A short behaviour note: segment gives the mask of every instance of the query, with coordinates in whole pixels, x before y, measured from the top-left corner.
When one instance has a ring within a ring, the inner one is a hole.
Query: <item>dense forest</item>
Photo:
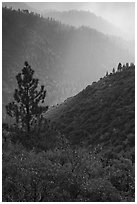
[[[134,134],[134,113],[135,103],[134,105],[135,97],[135,74],[134,65],[127,65],[122,66],[120,62],[123,71],[115,71],[115,68],[112,73],[108,74],[102,78],[98,82],[94,82],[85,89],[75,96],[68,99],[63,103],[52,109],[47,113],[47,117],[53,122],[57,124],[57,127],[61,130],[72,139],[72,143],[76,143],[84,142],[85,139],[90,145],[96,143],[96,140],[100,142],[106,142],[110,145],[111,144],[121,145],[121,142],[127,138],[125,136],[129,134]],[[119,132],[122,136],[120,137]]]
[[[63,202],[68,201],[72,202],[76,201],[91,202],[119,202],[134,201],[135,187],[134,181],[135,167],[135,152],[134,154],[135,130],[134,99],[135,93],[135,68],[134,64],[118,65],[118,70],[113,69],[113,73],[107,74],[97,82],[95,82],[77,95],[69,99],[62,104],[48,111],[41,118],[37,117],[43,113],[37,110],[39,100],[43,101],[46,96],[44,93],[44,87],[38,92],[34,92],[38,84],[38,80],[32,78],[34,73],[26,62],[22,71],[23,79],[19,73],[16,78],[18,82],[19,91],[15,89],[14,98],[19,105],[18,107],[15,102],[7,105],[7,113],[12,116],[18,119],[17,110],[21,110],[22,104],[26,104],[24,88],[29,84],[31,96],[29,100],[34,101],[32,107],[34,106],[33,115],[37,114],[35,125],[31,124],[31,129],[25,129],[20,125],[19,121],[11,125],[3,124],[3,201],[23,202],[27,201],[42,202],[58,201]],[[22,111],[18,111],[21,118],[21,124],[24,125],[24,113],[22,116]],[[35,105],[35,97],[40,96]],[[25,123],[27,128],[27,119]]]
[[[2,87],[3,95],[2,100],[3,104],[2,143],[2,202],[135,202],[135,79],[134,48],[120,38],[113,36],[105,35],[102,30],[95,30],[96,27],[91,28],[87,26],[76,27],[64,24],[60,21],[48,16],[44,17],[29,8],[25,9],[25,3],[21,2],[22,9],[14,10],[13,8],[2,7]],[[79,15],[79,12],[70,11],[60,13],[52,12],[57,15]],[[88,13],[88,15],[94,17],[92,20],[98,20],[98,25],[104,25],[101,19]],[[17,9],[18,4],[11,4]]]
[[[4,8],[2,10],[2,48],[3,52],[2,56],[3,64],[3,70],[2,74],[3,80],[3,110],[6,103],[9,102],[13,94],[13,91],[16,86],[16,83],[14,77],[19,71],[24,61],[28,61],[34,69],[36,75],[47,88],[47,105],[53,105],[62,102],[67,98],[77,93],[93,81],[103,76],[107,69],[111,70],[113,66],[115,66],[120,62],[124,63],[125,61],[134,62],[134,48],[130,49],[127,42],[122,43],[122,40],[112,36],[108,36],[94,29],[84,26],[77,28],[63,24],[62,23],[51,18],[44,18],[33,12],[23,12],[23,10],[16,10]],[[3,119],[7,115],[3,114]]]

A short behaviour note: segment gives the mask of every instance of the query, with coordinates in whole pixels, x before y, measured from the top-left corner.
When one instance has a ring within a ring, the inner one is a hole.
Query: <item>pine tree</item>
[[[40,90],[38,90],[39,80],[35,78],[33,78],[34,72],[34,71],[28,63],[29,62],[25,62],[24,66],[21,73],[19,73],[16,77],[17,82],[18,86],[18,89],[15,89],[14,96],[14,101],[9,103],[6,107],[7,114],[11,117],[15,118],[16,120],[17,125],[20,126],[25,129],[25,130],[28,134],[30,131],[31,126],[42,116],[42,113],[46,112],[48,108],[47,106],[41,106],[46,96],[46,89],[45,91],[43,84],[40,88]]]

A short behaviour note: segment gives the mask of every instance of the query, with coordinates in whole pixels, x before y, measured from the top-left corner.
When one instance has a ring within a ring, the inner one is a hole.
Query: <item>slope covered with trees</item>
[[[14,128],[13,126],[3,125],[3,137],[7,138],[3,142],[3,174],[2,195],[3,202],[82,202],[134,202],[135,198],[135,190],[134,139],[134,102],[135,89],[134,84],[135,68],[134,64],[123,66],[119,63],[117,73],[113,68],[113,74],[108,74],[102,79],[95,83],[95,82],[77,95],[71,98],[48,114],[47,117],[50,118],[52,123],[47,123],[44,118],[41,127],[34,126],[34,130],[29,132],[29,139],[27,130],[24,133],[17,123],[18,128]]]
[[[46,10],[42,12],[42,15],[45,17],[51,17],[66,24],[77,27],[84,26],[88,26],[97,30],[105,34],[108,34],[116,36],[122,36],[123,34],[120,29],[116,27],[110,23],[108,22],[104,19],[100,17],[95,15],[96,14],[89,12],[91,11],[75,10],[64,11],[50,10]]]
[[[134,110],[135,106],[135,69],[134,65],[129,66],[128,64],[123,66],[119,62],[118,70],[116,73],[114,68],[112,73],[108,74],[97,82],[94,82],[81,92],[77,95],[73,97],[68,99],[63,103],[56,107],[52,109],[47,113],[47,117],[51,119],[51,121],[55,122],[57,128],[62,131],[66,135],[68,135],[68,139],[74,144],[82,144],[84,143],[90,145],[102,144],[108,147],[114,147],[120,151],[124,148],[130,148],[134,147],[135,121],[135,114]]]
[[[9,124],[3,123],[2,130],[2,146],[3,150],[2,159],[3,164],[2,167],[3,172],[2,179],[2,202],[81,202],[79,201],[88,202],[134,202],[135,198],[135,104],[135,67],[133,63],[124,65],[118,62],[134,61],[134,51],[133,53],[117,41],[115,37],[106,36],[96,30],[85,27],[77,28],[61,24],[61,23],[50,18],[44,18],[37,14],[32,12],[20,10],[16,11],[11,9],[3,8],[2,21],[2,49],[3,53],[2,57],[3,63],[3,111],[7,103],[6,109],[8,114],[12,116]],[[53,104],[62,101],[66,98],[75,94],[87,84],[92,84],[73,97],[69,98],[61,104],[51,108],[47,111],[46,103],[44,103],[45,95],[48,104]],[[19,72],[25,60],[30,63],[25,62],[24,68]],[[102,76],[98,82],[91,82]],[[42,86],[37,85],[39,80]],[[117,71],[114,67],[118,64]],[[46,86],[47,95],[44,88]],[[10,98],[14,96],[14,101]],[[15,75],[17,80],[16,84]]]
[[[111,67],[116,65],[119,61],[123,62],[128,61],[134,61],[134,57],[130,51],[118,43],[114,43],[114,39],[95,30],[87,27],[76,28],[64,25],[50,18],[42,18],[39,14],[35,14],[32,12],[28,13],[21,11],[17,11],[5,8],[3,8],[2,17],[2,47],[3,53],[2,57],[3,63],[3,104],[6,104],[10,99],[16,84],[13,77],[18,73],[19,69],[26,60],[29,62],[34,69],[37,76],[47,88],[47,104],[55,104],[64,100],[64,99],[77,93],[84,87],[101,76],[106,72],[106,67]]]

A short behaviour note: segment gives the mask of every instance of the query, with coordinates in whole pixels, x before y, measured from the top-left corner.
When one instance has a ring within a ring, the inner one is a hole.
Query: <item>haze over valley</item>
[[[135,24],[135,3],[111,2],[86,2],[2,2],[2,17],[2,202],[124,202],[135,202]]]
[[[123,63],[128,62],[134,62],[134,43],[129,42],[124,40],[120,37],[112,35],[117,33],[119,31],[112,25],[100,17],[98,17],[94,14],[87,11],[76,11],[78,10],[60,12],[54,11],[48,11],[43,13],[42,17],[38,14],[32,13],[38,11],[30,5],[23,3],[4,3],[3,6],[11,7],[16,9],[20,6],[21,9],[29,9],[30,15],[20,11],[3,8],[2,30],[3,38],[3,103],[7,102],[12,95],[12,90],[16,85],[14,81],[14,76],[20,69],[24,61],[27,60],[34,69],[36,74],[47,88],[47,105],[53,105],[62,102],[67,98],[74,95],[84,88],[104,75],[105,75],[106,71],[112,71],[112,68],[117,66],[119,62]],[[84,22],[82,27],[79,22]],[[106,34],[107,33],[112,34],[110,35]]]

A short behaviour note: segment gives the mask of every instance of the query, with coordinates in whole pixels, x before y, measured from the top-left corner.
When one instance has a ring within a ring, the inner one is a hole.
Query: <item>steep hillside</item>
[[[96,145],[101,144],[110,148],[111,147],[118,148],[119,146],[119,151],[123,151],[125,148],[129,149],[134,146],[135,122],[135,72],[134,65],[128,68],[124,68],[123,71],[110,74],[106,77],[102,78],[97,82],[90,85],[84,90],[77,95],[67,100],[59,106],[54,108],[47,113],[47,117],[53,122],[57,129],[58,129],[68,137],[73,144],[79,144]]]
[[[106,72],[106,68],[115,66],[119,61],[123,62],[128,61],[134,61],[134,57],[131,52],[121,45],[114,42],[114,38],[109,37],[95,30],[86,27],[76,28],[64,25],[52,19],[45,19],[33,13],[26,13],[3,8],[2,19],[2,42],[3,82],[3,104],[5,104],[9,101],[15,87],[16,87],[15,76],[22,68],[25,60],[27,60],[34,70],[37,76],[44,85],[46,85],[47,91],[47,104],[54,104],[59,103],[64,100],[64,99],[77,93],[85,86],[98,78]]]
[[[134,142],[135,138],[134,131],[134,121],[135,117],[134,112],[134,102],[135,89],[134,85],[135,69],[133,63],[131,67],[125,66],[121,69],[119,64],[119,72],[111,74],[101,79],[96,84],[95,82],[77,95],[69,99],[64,103],[51,111],[48,112],[48,116],[54,124],[47,123],[47,120],[43,120],[43,123],[35,125],[34,129],[29,132],[29,134],[14,126],[9,127],[3,124],[3,152],[2,157],[3,161],[2,166],[2,198],[3,202],[125,202],[135,202],[135,153]],[[66,140],[66,135],[70,139]]]

